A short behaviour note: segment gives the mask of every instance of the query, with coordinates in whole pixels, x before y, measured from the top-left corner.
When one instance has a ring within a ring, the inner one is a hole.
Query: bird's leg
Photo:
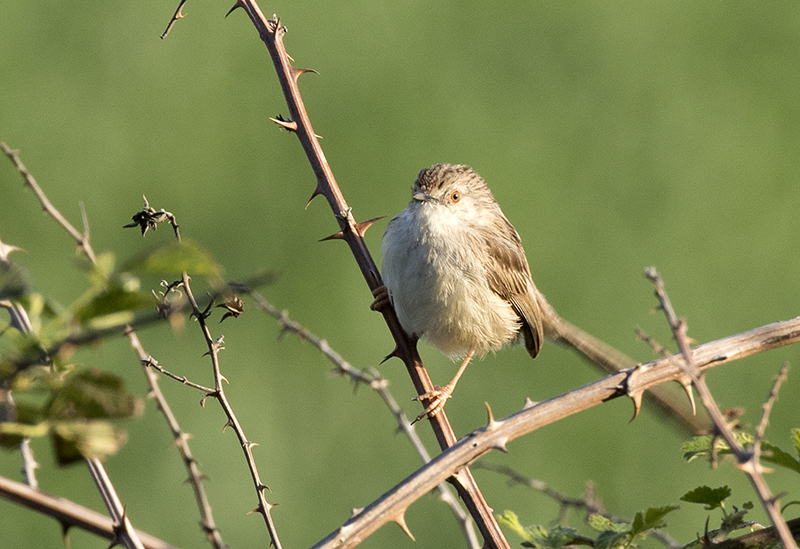
[[[450,398],[456,385],[475,353],[473,349],[467,355],[451,382],[444,387],[436,386],[433,390],[418,396],[415,400],[420,401],[424,399],[430,402],[423,412],[418,415],[412,424],[426,416],[430,418],[434,417],[444,407],[446,400]]]
[[[379,311],[383,310],[386,306],[390,304],[390,300],[387,289],[384,285],[381,285],[372,292],[375,299],[370,305],[370,309],[374,311]]]

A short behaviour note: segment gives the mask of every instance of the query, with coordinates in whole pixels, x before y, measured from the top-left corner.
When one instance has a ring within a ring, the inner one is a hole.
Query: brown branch
[[[157,367],[157,363],[150,355],[146,353],[135,331],[131,328],[126,334],[142,365],[150,389],[149,394],[154,398],[172,433],[174,442],[173,443],[179,450],[189,475],[189,480],[193,488],[198,505],[201,518],[201,526],[209,542],[217,549],[224,549],[228,546],[224,542],[215,522],[211,506],[203,485],[203,476],[189,446],[189,434],[183,431],[160,388],[158,376],[151,368]],[[165,373],[162,367],[159,372]],[[193,385],[198,389],[202,386]],[[209,393],[210,389],[204,392]]]
[[[304,326],[288,317],[288,313],[277,309],[259,293],[242,284],[233,285],[238,292],[246,293],[254,299],[256,307],[276,319],[282,326],[281,336],[284,332],[292,332],[315,347],[334,364],[334,374],[348,376],[354,383],[367,385],[380,396],[394,417],[399,430],[405,434],[424,463],[428,463],[431,458],[418,434],[415,427],[398,404],[388,388],[389,382],[374,368],[362,370],[356,368],[330,347],[327,341],[318,337]],[[446,483],[442,482],[437,486],[441,499],[451,510],[462,529],[469,547],[476,549],[481,546],[476,536],[470,516],[464,512]]]
[[[748,476],[764,508],[775,526],[786,549],[797,549],[797,545],[777,505],[778,498],[774,497],[762,474],[764,469],[759,460],[760,438],[752,450],[748,450],[739,444],[731,427],[713,397],[705,381],[705,377],[695,359],[689,345],[686,320],[678,318],[665,290],[662,278],[655,268],[651,267],[645,270],[645,275],[654,285],[657,297],[666,316],[682,354],[681,368],[691,379],[720,436],[725,440],[738,463],[738,467]],[[781,380],[780,375],[764,408],[765,414],[762,422],[766,428],[766,417],[770,409]]]
[[[178,19],[185,17],[185,14],[183,14],[182,10],[187,1],[188,0],[181,0],[176,10],[170,20],[165,30],[160,37],[161,39],[165,39]]]
[[[199,506],[202,520],[201,525],[208,539],[218,548],[225,547],[214,521],[210,506],[202,485],[202,476],[188,446],[187,435],[182,432],[165,398],[161,392],[155,374],[145,366],[145,375],[149,385],[151,394],[156,398],[159,408],[164,415],[180,449],[192,483]],[[91,245],[88,218],[81,202],[80,209],[84,232],[80,232],[54,207],[20,159],[17,152],[11,149],[3,142],[0,146],[14,164],[29,187],[33,190],[46,212],[52,217],[73,237],[92,263],[97,264],[96,255]],[[157,211],[149,207],[146,197],[143,197],[146,223],[142,230],[143,235],[149,225],[154,227],[159,221],[167,220],[173,228],[176,238],[180,239],[177,222],[172,214],[163,210]],[[131,324],[127,323],[105,331],[105,336],[122,330],[129,339],[133,348],[139,352],[141,361],[144,351]],[[102,481],[102,464],[89,461],[90,470],[97,475],[96,480]],[[99,334],[84,334],[82,342],[76,337],[74,343],[95,341],[103,336]],[[151,314],[139,319],[144,322],[152,322],[162,319],[160,314]],[[53,356],[68,341],[63,341],[45,356]],[[183,383],[193,385],[184,378]],[[22,448],[25,457],[26,445]]]
[[[53,496],[18,482],[13,481],[4,477],[0,477],[0,497],[51,517],[58,521],[65,530],[70,527],[76,527],[111,541],[115,537],[114,524],[109,517],[65,499]],[[146,549],[178,549],[173,546],[147,533],[137,530],[137,534]]]
[[[51,203],[38,184],[35,179],[20,160],[17,151],[10,149],[7,144],[3,142],[0,147],[13,163],[20,174],[21,174],[26,185],[31,188],[39,200],[45,212],[58,222],[76,241],[80,249],[84,251],[92,263],[96,263],[95,254],[88,242],[88,223],[85,235],[76,230]]]
[[[208,350],[206,354],[210,356],[215,386],[213,391],[207,392],[207,396],[217,400],[227,418],[226,427],[230,426],[234,430],[244,454],[249,471],[256,490],[258,505],[256,509],[263,517],[272,543],[276,549],[281,549],[282,547],[270,510],[274,506],[266,501],[265,491],[269,489],[262,481],[251,449],[258,444],[248,440],[226,396],[222,381],[227,381],[221,373],[219,358],[219,352],[224,349],[224,335],[214,339],[206,322],[214,303],[214,298],[210,296],[210,302],[204,310],[200,308],[192,290],[188,273],[184,271],[181,276],[181,285],[186,293],[186,297],[203,335]],[[157,211],[149,205],[145,197],[145,208],[135,216],[133,225],[140,225],[144,236],[147,226],[154,227],[160,221],[167,220],[173,228],[176,240],[181,243],[181,237],[175,216],[163,209]]]
[[[527,477],[507,466],[490,463],[481,460],[476,463],[474,467],[489,470],[509,477],[509,484],[520,484],[544,494],[558,503],[560,508],[559,524],[566,527],[566,511],[570,508],[586,511],[586,521],[592,515],[600,515],[614,522],[623,523],[632,523],[631,519],[609,513],[603,506],[594,492],[593,483],[587,483],[586,497],[578,498],[567,496],[550,487],[544,482],[538,479]],[[652,529],[648,531],[660,541],[671,549],[679,549],[683,546],[661,529]]]
[[[127,549],[144,549],[143,545],[139,538],[128,517],[126,510],[122,505],[110,480],[100,460],[96,458],[87,458],[86,462],[91,475],[97,486],[105,505],[111,516],[115,536],[114,541],[121,542]]]
[[[267,20],[254,0],[238,0],[233,8],[242,7],[259,33],[271,56],[290,114],[290,120],[283,123],[292,123],[292,129],[299,139],[317,180],[311,199],[320,194],[326,198],[341,229],[340,237],[346,241],[371,291],[377,290],[382,284],[380,274],[364,242],[363,235],[370,223],[357,224],[338,186],[313,129],[298,88],[298,77],[308,70],[293,67],[284,46],[283,37],[286,31],[277,17]],[[465,467],[449,480],[455,486],[477,524],[488,547],[505,548],[509,546],[489,506],[486,502],[468,468]],[[396,348],[390,355],[403,359],[418,395],[422,395],[432,391],[434,386],[416,350],[416,346],[403,331],[392,307],[387,307],[381,312],[395,340]],[[456,437],[444,411],[431,418],[430,422],[440,447],[444,449],[454,444]],[[392,518],[402,523],[404,519],[401,515]]]
[[[684,374],[682,367],[685,359],[680,355],[666,357],[611,375],[579,388],[539,403],[528,402],[522,410],[501,420],[490,420],[488,425],[469,434],[386,493],[320,542],[314,547],[343,549],[354,547],[382,525],[391,520],[439,482],[453,474],[466,464],[495,449],[505,451],[507,443],[537,429],[619,397],[641,392],[659,384],[676,379]],[[692,350],[693,363],[702,371],[757,353],[800,341],[800,317],[790,320],[778,322],[698,346]]]
[[[739,537],[726,540],[715,544],[705,545],[703,549],[747,549],[764,548],[769,547],[782,539],[774,527],[768,527]],[[787,525],[793,538],[796,540],[800,539],[800,517],[787,521]]]

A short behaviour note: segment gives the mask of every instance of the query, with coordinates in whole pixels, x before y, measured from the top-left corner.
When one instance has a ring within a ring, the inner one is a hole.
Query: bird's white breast
[[[484,264],[474,259],[487,252],[474,248],[486,246],[485,242],[476,236],[469,226],[444,212],[434,210],[445,206],[434,204],[412,203],[392,220],[385,231],[382,244],[382,270],[384,282],[404,330],[410,335],[428,339],[444,353],[454,358],[473,350],[480,354],[496,350],[517,338],[520,322],[516,313],[509,304],[489,288]]]

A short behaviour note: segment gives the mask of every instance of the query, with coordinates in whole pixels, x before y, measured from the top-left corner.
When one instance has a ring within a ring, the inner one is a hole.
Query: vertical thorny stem
[[[357,223],[338,186],[310,122],[297,85],[299,76],[309,70],[292,67],[283,43],[283,37],[286,31],[277,17],[267,20],[254,0],[237,0],[236,8],[244,8],[270,53],[290,112],[290,120],[275,120],[283,127],[297,133],[317,180],[317,184],[312,196],[323,195],[327,200],[342,230],[334,236],[347,242],[370,289],[374,291],[383,284],[380,275],[362,237],[373,220]],[[469,470],[465,467],[450,479],[467,506],[489,547],[509,547],[492,513]],[[433,390],[433,385],[416,350],[416,346],[402,330],[393,309],[388,307],[381,312],[396,342],[396,349],[390,354],[403,360],[418,394],[424,394]],[[444,411],[431,418],[430,422],[442,450],[451,447],[457,440]]]

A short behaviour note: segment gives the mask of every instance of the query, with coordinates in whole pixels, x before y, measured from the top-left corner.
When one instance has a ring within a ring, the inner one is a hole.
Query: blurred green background
[[[304,100],[341,188],[359,220],[402,210],[417,171],[436,162],[469,163],[484,176],[521,236],[537,283],[561,315],[644,362],[652,351],[633,337],[636,324],[666,345],[671,339],[641,269],[652,264],[661,270],[675,306],[699,343],[798,315],[800,176],[800,6],[795,2],[381,2],[277,2],[260,5],[288,26],[286,44],[297,65],[321,72],[300,79]],[[146,194],[152,205],[176,213],[183,234],[210,249],[234,280],[267,269],[282,274],[263,294],[329,343],[357,367],[376,366],[393,345],[380,316],[369,311],[371,296],[345,244],[317,242],[339,228],[322,198],[303,209],[315,183],[297,139],[267,120],[287,111],[268,53],[242,11],[224,19],[228,4],[191,2],[166,41],[158,39],[177,3],[4,2],[0,17],[0,139],[17,149],[54,204],[79,227],[79,201],[86,206],[96,251],[111,250],[121,262],[152,244],[172,237],[167,227],[146,236],[123,228]],[[222,371],[230,382],[228,393],[254,449],[284,547],[309,547],[418,467],[419,460],[375,394],[328,375],[331,365],[314,349],[290,335],[278,342],[279,326],[251,306],[242,317],[212,328],[226,337]],[[590,479],[610,512],[629,516],[650,505],[672,504],[696,485],[731,485],[733,505],[755,499],[748,483],[729,463],[711,472],[704,463],[681,461],[682,434],[647,411],[632,424],[630,402],[619,399],[526,436],[486,458],[542,480],[568,495],[579,496]],[[151,400],[143,418],[127,423],[129,443],[106,465],[135,525],[182,547],[204,547],[194,502],[177,452]],[[540,401],[601,377],[571,353],[549,344],[534,363],[521,348],[506,350],[470,367],[446,409],[459,437],[485,423],[485,401],[499,418],[519,409],[527,396]],[[192,441],[223,537],[232,547],[267,546],[268,539],[258,515],[246,515],[257,504],[240,450],[217,405],[198,406],[199,394],[165,379],[162,385]],[[75,266],[74,244],[41,209],[8,160],[0,162],[0,240],[27,250],[14,256],[31,270],[37,290],[67,306],[85,290],[85,277]],[[720,367],[707,377],[722,406],[746,406],[745,423],[757,424],[761,405],[783,361],[800,362],[796,345]],[[165,367],[202,383],[212,383],[200,333],[191,323],[183,334],[154,326],[139,333],[145,348]],[[488,471],[474,472],[494,510],[515,509],[524,524],[549,523],[557,516],[557,505]],[[449,512],[432,493],[410,507],[406,519],[420,547],[463,547],[463,539]],[[0,500],[2,546],[60,547],[60,528],[54,521]],[[36,440],[41,488],[99,510],[103,506],[83,466],[57,469],[46,440]],[[77,363],[110,369],[126,378],[133,393],[145,397],[145,381],[126,339],[118,337],[75,355]],[[776,406],[768,433],[771,441],[789,450],[789,428],[800,426],[797,365]],[[670,534],[686,543],[704,528],[705,512],[685,504],[668,518]],[[396,359],[379,367],[410,416],[419,412],[405,369]],[[422,345],[421,353],[435,382],[449,381],[456,367],[431,346]],[[415,547],[398,527],[389,524],[364,543],[364,547]],[[767,477],[775,492],[800,493],[798,478],[781,470]],[[18,453],[0,453],[0,474],[19,479]],[[71,531],[72,547],[107,547],[106,541]],[[383,220],[366,236],[378,262]],[[437,445],[424,421],[419,431],[433,453]]]

